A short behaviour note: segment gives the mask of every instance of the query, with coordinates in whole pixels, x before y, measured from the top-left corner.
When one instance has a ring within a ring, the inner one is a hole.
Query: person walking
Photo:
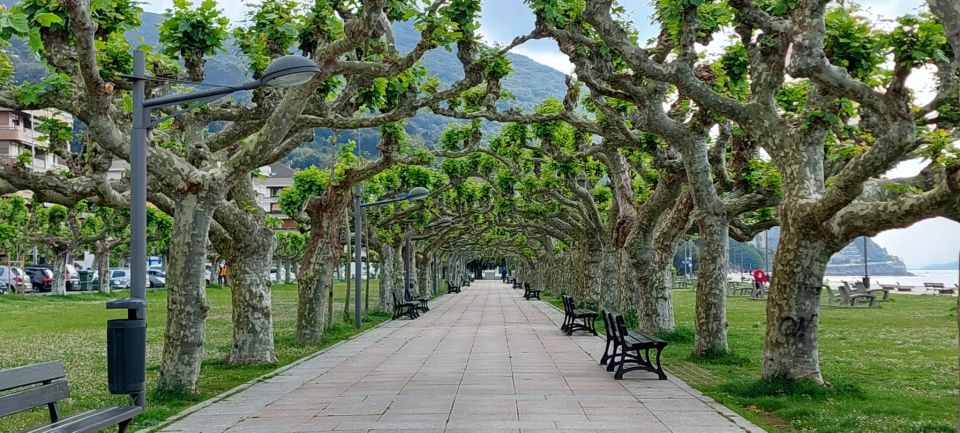
[[[227,284],[228,272],[228,268],[227,266],[224,262],[220,267],[218,273],[218,284],[222,286]]]

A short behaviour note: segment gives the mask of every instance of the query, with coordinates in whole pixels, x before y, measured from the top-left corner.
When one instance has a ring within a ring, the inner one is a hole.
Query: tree
[[[250,201],[245,181],[255,168],[277,161],[302,142],[311,139],[313,127],[359,128],[383,125],[412,115],[420,108],[455,95],[482,80],[483,68],[471,56],[473,22],[463,21],[475,15],[476,2],[456,1],[449,5],[437,3],[420,10],[411,2],[365,1],[356,9],[320,2],[293,15],[285,14],[274,24],[286,29],[289,18],[297,22],[298,38],[270,40],[296,44],[300,51],[325,66],[311,83],[283,93],[262,87],[253,93],[254,107],[232,101],[187,112],[156,127],[148,150],[152,183],[149,200],[173,217],[167,280],[169,304],[159,387],[171,391],[195,391],[203,352],[204,320],[208,306],[205,298],[203,265],[211,226],[217,235],[226,234],[245,247],[236,250],[261,252],[274,241],[256,206],[239,206]],[[33,36],[43,61],[55,70],[43,84],[5,88],[0,94],[0,105],[20,109],[54,107],[70,113],[85,125],[90,143],[120,158],[129,157],[128,116],[122,109],[125,84],[114,82],[130,69],[129,47],[121,32],[138,25],[139,8],[127,1],[102,4],[68,0],[49,9],[32,1],[22,3],[17,9],[32,27],[14,34]],[[237,329],[258,329],[264,332],[236,334],[232,362],[269,362],[273,357],[268,278],[260,273],[272,257],[272,253],[242,259],[248,264],[234,265],[234,319]],[[187,77],[203,78],[203,55],[219,48],[224,38],[224,22],[210,1],[196,7],[184,1],[175,3],[167,18],[173,22],[164,28],[164,51],[184,59]],[[465,79],[446,89],[438,89],[436,81],[412,76],[416,61],[429,49],[456,43],[465,67]],[[406,19],[420,17],[422,41],[410,53],[398,54],[389,35],[389,21]],[[155,76],[175,78],[179,69],[168,57],[151,53],[148,63]],[[169,81],[149,86],[149,97],[173,91]],[[270,58],[286,54],[293,46],[270,45]],[[269,32],[255,12],[250,33]],[[43,190],[44,182],[22,182],[30,190]],[[266,2],[263,8],[290,7],[290,2]],[[252,52],[249,44],[245,53],[254,60],[252,70],[263,51]],[[226,122],[216,133],[207,128],[212,122]],[[88,189],[110,197],[123,192]],[[174,109],[156,110],[158,115],[170,114]],[[366,109],[376,109],[380,114],[367,116]],[[7,183],[15,182],[12,176],[3,176]],[[250,269],[248,278],[237,275]]]
[[[30,214],[26,201],[20,196],[15,195],[8,197],[0,197],[0,247],[3,251],[9,260],[22,261],[27,252],[29,244],[25,235],[25,229],[30,219]]]
[[[85,202],[80,202],[69,208],[61,205],[54,204],[47,206],[41,203],[34,201],[29,204],[30,212],[30,219],[25,231],[27,239],[50,252],[53,264],[53,281],[50,292],[54,295],[66,295],[66,267],[68,255],[77,251],[80,246],[93,244],[107,237],[109,232],[106,228],[85,234],[83,228],[86,217],[82,215],[88,215],[89,208]]]
[[[950,115],[956,89],[957,60],[948,58],[945,34],[956,34],[955,21],[938,22],[928,15],[901,18],[893,31],[885,34],[847,12],[829,13],[824,2],[806,1],[766,4],[744,0],[730,3],[731,24],[748,59],[726,72],[738,72],[744,77],[742,93],[735,95],[714,87],[716,75],[705,65],[697,63],[696,42],[706,42],[723,25],[716,14],[724,6],[710,2],[668,2],[671,13],[659,15],[663,37],[674,40],[669,58],[657,47],[640,47],[626,24],[619,22],[610,1],[589,2],[583,9],[556,7],[567,2],[532,2],[548,14],[547,3],[566,14],[541,20],[547,33],[561,41],[579,44],[581,51],[596,51],[600,43],[633,73],[604,72],[619,87],[604,86],[612,95],[631,96],[616,89],[637,89],[654,82],[653,90],[671,88],[711,115],[732,120],[771,157],[781,180],[783,198],[776,210],[782,233],[775,260],[767,318],[764,376],[822,381],[818,362],[817,329],[818,305],[823,272],[828,258],[856,236],[869,235],[938,215],[956,218],[958,201],[954,150],[942,138],[956,130]],[[904,84],[911,71],[928,63],[939,70],[938,96],[930,103],[918,108]],[[923,155],[932,162],[918,177],[878,183],[902,185],[879,188],[864,188],[901,160]],[[689,181],[706,185],[703,170],[691,170],[694,156],[701,169],[706,157],[702,147],[685,155]],[[697,205],[711,215],[720,215],[708,188],[701,188]],[[659,115],[662,122],[658,135],[685,134]],[[885,70],[882,64],[884,51],[894,53],[893,69]],[[596,39],[586,39],[580,34],[583,24],[595,31]],[[798,81],[786,83],[786,72]]]

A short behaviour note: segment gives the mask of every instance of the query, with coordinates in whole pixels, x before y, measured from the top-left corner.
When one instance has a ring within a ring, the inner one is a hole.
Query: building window
[[[269,187],[269,191],[270,197],[278,197],[280,192],[283,188],[281,187]]]
[[[274,213],[278,213],[282,212],[282,210],[279,203],[270,203],[270,212]]]

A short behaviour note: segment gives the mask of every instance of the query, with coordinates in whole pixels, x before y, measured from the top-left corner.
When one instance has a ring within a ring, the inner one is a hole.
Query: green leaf
[[[51,13],[38,13],[34,18],[34,20],[44,27],[49,27],[54,24],[58,24],[63,23],[63,19],[59,16],[55,14]]]

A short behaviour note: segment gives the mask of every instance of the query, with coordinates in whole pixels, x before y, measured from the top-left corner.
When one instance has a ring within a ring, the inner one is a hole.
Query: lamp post
[[[422,199],[429,195],[429,190],[422,187],[415,187],[408,192],[395,197],[368,203],[361,203],[361,196],[360,187],[354,189],[355,210],[354,219],[354,241],[355,283],[354,322],[357,329],[361,328],[361,311],[360,304],[361,292],[360,288],[361,280],[361,266],[360,262],[361,254],[361,231],[364,209],[368,207],[374,207],[405,200],[410,202]]]
[[[283,88],[305,84],[320,72],[320,68],[312,60],[299,56],[284,56],[273,61],[260,79],[251,80],[238,86],[217,86],[210,89],[175,95],[146,99],[145,82],[154,79],[146,76],[145,53],[137,49],[133,53],[133,75],[123,76],[132,82],[132,123],[130,156],[131,178],[131,199],[130,203],[131,221],[131,280],[130,297],[107,302],[107,309],[128,309],[128,320],[140,321],[145,331],[146,309],[145,285],[146,279],[146,224],[147,132],[160,123],[237,91],[250,90],[263,86]],[[122,356],[124,363],[137,362],[141,379],[145,363],[146,339],[136,344],[135,350],[140,360],[132,360]],[[155,120],[151,118],[152,111],[164,107],[175,107],[172,113]],[[134,396],[135,403],[141,406],[145,405],[142,387],[138,392],[128,392]],[[108,339],[108,353],[110,353],[112,340]],[[114,369],[108,365],[108,372],[113,373]],[[113,378],[111,378],[111,391],[113,391]],[[123,349],[133,351],[128,346]],[[182,106],[188,103],[194,103],[188,106]]]
[[[863,244],[863,254],[864,276],[862,282],[865,289],[870,288],[870,279],[868,271],[868,254],[867,249],[868,245],[866,236],[862,236]]]

